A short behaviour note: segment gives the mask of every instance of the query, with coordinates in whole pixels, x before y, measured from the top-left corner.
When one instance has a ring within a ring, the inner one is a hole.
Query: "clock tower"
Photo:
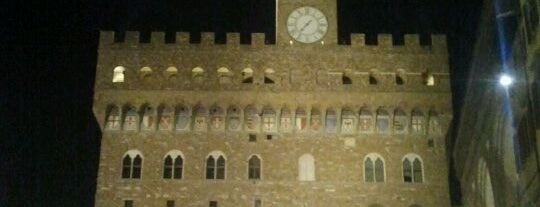
[[[276,30],[276,44],[280,45],[299,44],[305,45],[309,44],[313,45],[316,44],[333,45],[337,44],[337,5],[336,0],[329,1],[327,0],[278,0],[276,12],[277,13]]]

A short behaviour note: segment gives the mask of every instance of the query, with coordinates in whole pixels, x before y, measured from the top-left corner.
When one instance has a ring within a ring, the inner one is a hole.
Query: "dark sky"
[[[242,32],[245,36],[251,32],[265,32],[270,35],[274,33],[273,1],[255,0],[120,0],[115,1],[99,0],[88,1],[71,1],[5,2],[0,4],[0,13],[3,25],[0,34],[3,73],[0,100],[3,117],[0,132],[8,136],[1,139],[0,206],[93,206],[99,154],[100,134],[91,110],[99,30],[139,30],[144,32],[157,31],[186,31]],[[466,76],[466,67],[469,61],[479,12],[480,1],[470,0],[403,0],[399,1],[377,0],[340,0],[339,9],[340,43],[347,43],[347,34],[351,32],[366,32],[369,38],[378,33],[392,33],[398,37],[404,33],[448,33],[451,54],[453,86],[457,93],[457,106],[463,91],[461,84]]]

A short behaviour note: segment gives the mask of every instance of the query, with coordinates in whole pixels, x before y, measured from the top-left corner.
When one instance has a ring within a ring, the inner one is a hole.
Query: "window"
[[[265,70],[264,83],[267,84],[273,84],[275,83],[274,79],[275,71],[272,69],[267,69]]]
[[[372,114],[370,110],[367,108],[365,107],[360,110],[359,128],[360,132],[365,133],[370,132],[372,129]]]
[[[248,131],[258,131],[259,127],[259,115],[257,109],[253,106],[250,105],[246,107],[244,111],[245,113],[245,129]]]
[[[177,131],[181,131],[188,130],[190,126],[191,118],[189,110],[185,105],[178,105],[176,108],[176,122],[175,127]]]
[[[139,77],[140,79],[144,79],[149,78],[152,74],[152,69],[149,67],[144,67],[139,70]]]
[[[181,152],[177,150],[174,150],[166,154],[164,161],[163,176],[164,179],[182,179],[183,173],[183,165],[184,161],[183,156]]]
[[[380,133],[388,133],[389,131],[389,115],[387,111],[383,109],[378,109],[377,112],[376,119],[376,123],[377,131]]]
[[[402,85],[406,82],[405,81],[406,74],[404,69],[398,69],[395,76],[395,81],[396,85]]]
[[[201,83],[204,79],[204,69],[200,67],[196,67],[192,69],[192,75],[191,77],[193,81],[197,83]]]
[[[210,153],[206,160],[206,179],[225,179],[225,169],[226,161],[224,156],[222,152],[217,151],[213,151],[215,152]]]
[[[136,150],[130,150],[123,156],[122,163],[122,178],[127,179],[140,179],[141,177],[142,165],[142,156],[140,152]]]
[[[407,127],[408,123],[407,116],[403,110],[399,108],[397,108],[394,112],[394,132],[398,134],[401,134],[406,132]]]
[[[261,161],[259,157],[255,155],[252,155],[248,161],[248,179],[261,179]]]
[[[277,128],[276,125],[276,114],[274,110],[274,109],[269,106],[265,106],[267,107],[263,108],[263,131],[266,132],[275,132]]]
[[[384,161],[381,156],[375,153],[369,153],[364,160],[364,178],[365,182],[373,183],[376,182],[384,182],[385,180]]]
[[[403,181],[407,183],[422,183],[423,181],[423,167],[421,158],[417,155],[413,154],[406,154],[402,161],[403,177]]]
[[[141,110],[142,118],[141,129],[147,131],[152,130],[154,129],[155,117],[155,112],[154,108],[148,105],[144,105]]]
[[[255,134],[249,134],[249,142],[256,142],[257,138]]]
[[[343,85],[348,85],[352,84],[352,79],[349,77],[343,74],[342,76],[342,80],[341,81]]]
[[[230,84],[232,82],[231,79],[232,74],[231,73],[229,69],[225,67],[222,67],[217,70],[218,76],[218,80],[220,84]]]
[[[315,179],[315,165],[313,156],[310,154],[303,154],[299,159],[299,180],[302,181],[314,181]]]
[[[119,83],[124,82],[124,76],[125,68],[122,66],[117,66],[116,68],[115,66],[113,73],[113,77],[112,82],[115,83]]]
[[[430,72],[427,72],[423,73],[424,84],[428,86],[434,86],[435,84],[435,80],[433,74],[429,73]]]
[[[372,72],[369,74],[369,78],[368,81],[370,85],[377,85],[378,83],[377,79],[374,72]]]
[[[169,80],[176,79],[178,75],[178,69],[175,67],[169,67],[164,71],[164,75],[167,80]]]
[[[166,205],[166,207],[175,207],[175,201],[173,200],[167,200]]]
[[[421,110],[419,109],[415,109],[412,111],[411,118],[411,128],[413,133],[421,134],[424,130],[424,116]]]
[[[209,203],[209,207],[218,207],[218,202],[216,201],[210,201]]]
[[[242,83],[253,83],[253,70],[250,68],[247,68],[243,69],[241,73],[242,77]]]
[[[124,130],[131,131],[137,130],[138,116],[138,114],[135,108],[131,106],[126,106],[125,111],[124,126]]]
[[[173,118],[174,112],[172,108],[164,105],[163,105],[159,107],[159,114],[160,112],[158,127],[159,130],[171,130],[171,129],[173,125]]]
[[[342,118],[341,127],[341,133],[348,134],[353,134],[356,130],[356,118],[355,113],[352,109],[345,107],[342,111],[341,120]]]
[[[337,129],[337,116],[335,110],[331,108],[330,108],[326,110],[325,128],[328,133],[335,133]]]
[[[120,128],[120,110],[119,110],[118,106],[112,105],[113,106],[109,106],[106,113],[107,113],[107,115],[105,127],[106,130],[119,130]]]
[[[134,205],[133,204],[133,200],[124,200],[124,207],[133,207]]]
[[[255,199],[254,202],[253,207],[262,207],[262,200],[258,199]]]

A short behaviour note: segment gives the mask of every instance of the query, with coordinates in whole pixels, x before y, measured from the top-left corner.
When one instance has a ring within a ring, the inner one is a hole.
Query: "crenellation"
[[[265,34],[263,33],[252,33],[251,36],[251,45],[255,47],[261,47],[265,45]]]
[[[111,31],[100,31],[99,44],[102,45],[106,45],[113,44],[114,42],[114,40],[115,32]]]
[[[240,34],[238,33],[227,33],[226,36],[226,43],[229,47],[230,46],[240,45]]]
[[[165,44],[165,32],[151,32],[151,38],[150,43],[155,44]]]
[[[176,35],[176,44],[183,45],[188,45],[190,42],[190,33],[188,32],[176,32],[175,37]]]
[[[378,34],[377,36],[378,42],[378,46],[387,48],[388,47],[392,47],[393,45],[393,43],[392,34]]]
[[[364,47],[365,45],[365,34],[350,33],[351,43],[351,47],[355,48],[358,47]]]
[[[202,32],[201,35],[201,39],[200,44],[205,46],[214,45],[215,43],[215,33],[211,32]]]

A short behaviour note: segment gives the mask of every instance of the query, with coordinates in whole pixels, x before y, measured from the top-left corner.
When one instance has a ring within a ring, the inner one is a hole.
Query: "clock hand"
[[[300,30],[300,32],[303,32],[304,30],[313,20],[312,19],[310,20],[305,24],[304,25]]]

